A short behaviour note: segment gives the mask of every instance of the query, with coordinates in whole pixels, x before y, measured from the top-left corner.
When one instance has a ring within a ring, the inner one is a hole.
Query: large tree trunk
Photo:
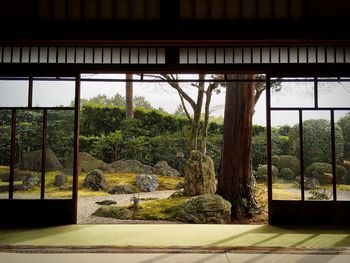
[[[252,179],[251,146],[252,120],[254,109],[254,83],[250,82],[232,82],[227,84],[226,95],[224,129],[224,143],[221,174],[219,177],[219,185],[218,192],[222,197],[231,202],[232,206],[232,217],[250,216],[257,207],[252,191]],[[232,79],[243,79],[241,80],[253,79],[254,75],[228,75]]]
[[[133,119],[134,115],[133,104],[133,82],[127,80],[132,80],[133,76],[132,74],[126,74],[126,117],[129,119]]]

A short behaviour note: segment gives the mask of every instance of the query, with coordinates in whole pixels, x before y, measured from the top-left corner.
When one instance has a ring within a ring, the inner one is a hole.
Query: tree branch
[[[181,94],[179,92],[180,101],[181,99],[181,104],[184,110],[187,117],[192,124],[192,122],[193,121],[188,111],[184,102],[184,100]]]

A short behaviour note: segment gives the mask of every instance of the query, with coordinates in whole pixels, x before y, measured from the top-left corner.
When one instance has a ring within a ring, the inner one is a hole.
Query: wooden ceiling
[[[173,18],[183,20],[192,20],[213,19],[217,20],[228,19],[290,19],[311,18],[334,17],[350,17],[350,1],[346,0],[9,0],[7,1],[0,1],[0,16],[2,20],[116,20],[153,20]]]

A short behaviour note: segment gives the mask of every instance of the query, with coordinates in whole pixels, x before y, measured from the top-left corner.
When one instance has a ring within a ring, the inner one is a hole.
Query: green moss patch
[[[125,207],[111,206],[104,206],[99,208],[92,214],[95,216],[112,218],[121,219],[131,219],[133,214],[132,211]]]
[[[187,201],[191,197],[176,197],[178,198],[161,199],[153,200],[142,202],[139,209],[135,215],[135,219],[142,220],[157,220],[176,221],[177,214],[181,208]]]

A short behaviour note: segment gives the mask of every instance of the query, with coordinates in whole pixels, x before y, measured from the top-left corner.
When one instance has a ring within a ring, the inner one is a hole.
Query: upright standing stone
[[[217,188],[215,176],[215,171],[213,161],[210,156],[205,156],[199,151],[193,150],[190,155],[190,159],[186,163],[185,167],[184,188],[184,195],[191,196],[207,194],[215,194]]]

